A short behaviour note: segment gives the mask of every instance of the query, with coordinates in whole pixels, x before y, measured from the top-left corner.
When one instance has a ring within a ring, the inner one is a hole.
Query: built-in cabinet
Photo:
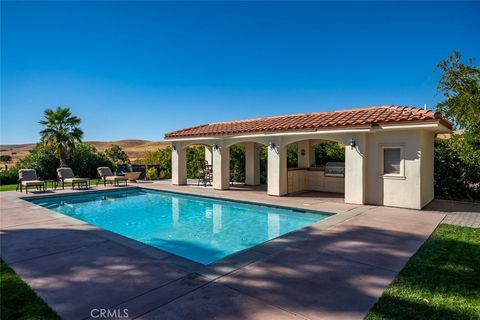
[[[345,183],[344,177],[333,177],[325,176],[324,171],[317,170],[301,169],[290,169],[288,172],[288,193],[292,193],[304,191],[317,191],[337,193],[344,193]]]

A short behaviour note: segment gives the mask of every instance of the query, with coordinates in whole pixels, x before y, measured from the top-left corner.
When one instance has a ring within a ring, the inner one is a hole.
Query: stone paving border
[[[448,224],[469,227],[476,228],[480,228],[480,203],[476,202],[464,202],[460,201],[444,200],[436,199],[426,207],[425,211],[427,212],[431,211],[436,212],[440,212],[446,214],[445,218],[442,222],[442,224]]]

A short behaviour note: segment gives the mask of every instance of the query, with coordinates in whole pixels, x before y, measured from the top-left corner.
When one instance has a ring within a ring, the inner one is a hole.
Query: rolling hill
[[[146,151],[154,151],[160,148],[166,147],[170,143],[161,141],[159,142],[153,141],[129,139],[130,140],[108,141],[84,141],[87,143],[95,147],[98,151],[102,151],[114,144],[119,145],[128,155],[132,161],[143,157]],[[30,144],[4,145],[0,145],[0,155],[12,155],[12,162],[4,163],[6,162],[1,162],[2,166],[6,164],[10,166],[16,163],[20,159],[26,156],[30,150],[34,148],[36,144]]]

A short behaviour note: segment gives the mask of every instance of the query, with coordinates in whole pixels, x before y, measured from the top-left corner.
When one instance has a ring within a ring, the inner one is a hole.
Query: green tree
[[[298,166],[298,145],[296,144],[292,144],[294,145],[288,145],[287,148],[287,168],[297,168]]]
[[[92,178],[97,177],[97,167],[106,166],[113,167],[112,161],[102,153],[97,152],[96,148],[90,144],[77,142],[75,145],[75,152],[70,154],[67,160],[75,174],[81,177],[87,177]]]
[[[200,177],[199,168],[200,164],[205,160],[205,147],[203,146],[191,146],[186,148],[187,166],[187,177],[191,179],[199,178]]]
[[[445,100],[437,105],[437,110],[441,112],[453,122],[457,128],[464,129],[466,133],[479,136],[480,134],[480,68],[474,65],[474,60],[470,59],[467,65],[461,62],[461,52],[454,51],[449,57],[438,64],[436,71],[442,73],[437,88],[439,92],[443,94]]]
[[[436,72],[442,72],[438,86],[438,91],[442,93],[445,99],[437,105],[437,110],[443,113],[448,119],[454,123],[455,128],[462,129],[463,133],[453,133],[449,139],[435,139],[435,195],[444,198],[480,200],[480,68],[474,65],[473,59],[468,60],[468,64],[463,63],[459,52],[454,51],[449,57],[438,64]]]
[[[96,168],[102,166],[112,166],[112,162],[105,156],[97,152],[95,148],[89,144],[76,142],[75,153],[71,153],[66,160],[70,165],[73,171],[79,176],[93,178],[97,176]],[[60,161],[53,149],[40,143],[38,143],[35,148],[31,150],[29,154],[18,162],[16,169],[31,168],[36,169],[38,176],[44,179],[56,179],[56,170],[59,166]]]
[[[147,151],[144,157],[141,161],[136,161],[137,163],[142,164],[144,163],[149,164],[157,164],[159,165],[157,174],[157,178],[162,179],[167,179],[171,178],[172,172],[171,159],[171,155],[172,151],[170,146],[158,149],[155,152]]]
[[[230,180],[236,182],[245,182],[245,147],[237,145],[233,145],[229,147],[230,157]]]
[[[11,162],[12,160],[12,156],[10,155],[0,155],[0,161],[3,162]]]
[[[59,166],[59,160],[55,153],[53,149],[44,145],[40,143],[35,146],[35,149],[30,150],[29,154],[18,162],[17,167],[19,169],[35,169],[38,176],[44,179],[56,179],[56,170]]]
[[[46,128],[40,131],[41,141],[45,146],[52,148],[56,155],[60,160],[60,166],[63,167],[67,165],[66,160],[70,153],[75,150],[75,143],[80,142],[83,136],[83,132],[79,127],[81,122],[80,118],[73,116],[69,108],[63,108],[59,107],[55,110],[49,109],[44,110],[44,119],[38,122]]]
[[[474,150],[474,146],[462,135],[454,135],[449,139],[435,139],[434,175],[434,188],[435,196],[448,199],[466,199],[471,200],[480,199],[480,151]]]
[[[111,160],[113,164],[117,165],[121,164],[125,164],[130,162],[129,158],[126,152],[119,146],[115,144],[111,144],[110,148],[105,149],[104,151],[104,155]]]
[[[316,165],[324,165],[328,162],[345,162],[345,148],[341,146],[335,141],[327,141],[320,144],[315,147],[315,159]]]
[[[268,180],[268,146],[263,146],[261,147],[260,148],[260,183],[263,184],[267,184]]]

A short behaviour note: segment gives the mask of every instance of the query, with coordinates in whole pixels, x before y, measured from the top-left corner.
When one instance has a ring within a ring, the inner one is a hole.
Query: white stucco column
[[[244,144],[245,150],[245,185],[260,185],[260,149],[256,148],[255,143],[251,142]]]
[[[345,203],[360,204],[364,204],[366,197],[366,177],[367,155],[366,151],[367,149],[367,133],[361,133],[350,137],[355,140],[355,147],[351,147],[348,142],[346,142],[345,151]]]
[[[224,190],[229,188],[230,178],[230,160],[229,147],[224,146],[223,142],[217,142],[212,149],[213,157],[213,185],[214,189]],[[214,148],[216,144],[219,148]]]
[[[212,157],[213,157],[212,151],[212,147],[210,146],[205,146],[205,159],[208,163],[209,164],[211,165],[213,161]]]
[[[172,146],[172,184],[177,185],[183,185],[187,184],[187,178],[186,155],[186,151],[181,144],[174,143]]]
[[[297,143],[297,148],[298,146],[297,152],[298,164],[298,168],[309,168],[311,165],[311,152],[312,150],[310,146],[310,142],[309,140],[305,140]],[[302,156],[302,152],[303,150],[303,154]]]
[[[287,194],[287,153],[286,146],[282,142],[281,138],[277,138],[270,141],[276,145],[274,147],[268,146],[268,185],[267,192],[269,195],[280,196]]]

